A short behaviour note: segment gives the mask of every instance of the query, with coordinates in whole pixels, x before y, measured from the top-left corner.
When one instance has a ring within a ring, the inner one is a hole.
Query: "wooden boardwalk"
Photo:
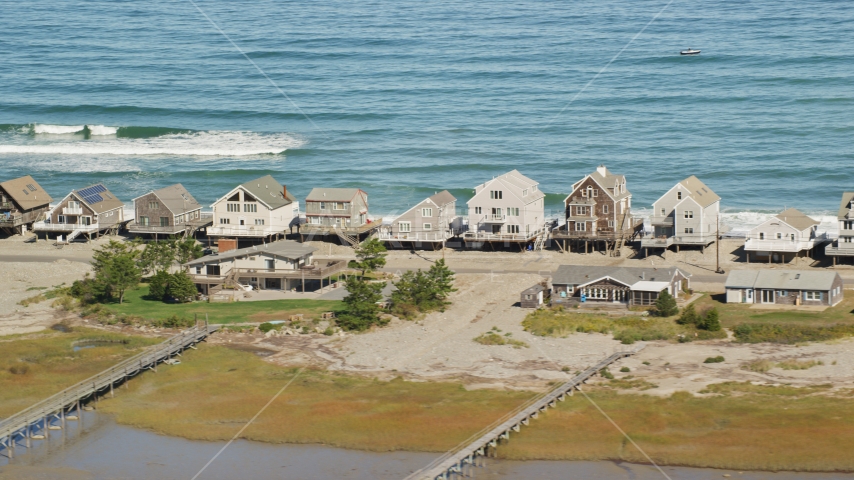
[[[0,449],[6,457],[13,458],[16,446],[31,447],[31,439],[45,439],[49,437],[50,431],[63,428],[66,421],[80,418],[81,405],[93,400],[97,401],[98,396],[108,391],[112,394],[115,386],[124,383],[130,378],[148,369],[155,370],[158,364],[180,355],[185,350],[204,340],[207,336],[218,329],[218,325],[201,325],[186,330],[153,347],[110,368],[78,383],[7,418],[0,421]]]
[[[591,377],[604,368],[621,359],[635,354],[643,348],[642,346],[634,350],[614,353],[546,394],[537,397],[513,410],[460,445],[423,468],[409,475],[405,480],[445,480],[458,476],[471,476],[470,470],[477,465],[477,457],[485,457],[498,446],[501,440],[509,440],[511,430],[517,432],[533,418],[537,418],[540,413],[551,407],[555,407],[558,401],[563,401]]]

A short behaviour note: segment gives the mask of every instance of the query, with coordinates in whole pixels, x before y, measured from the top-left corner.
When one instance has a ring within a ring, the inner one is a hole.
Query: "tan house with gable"
[[[412,243],[419,247],[422,242],[432,245],[445,241],[455,235],[454,221],[456,217],[456,199],[449,191],[445,190],[428,197],[393,220],[390,225],[383,225],[378,233],[379,239],[393,243]]]
[[[213,212],[213,225],[207,228],[207,236],[218,237],[263,238],[277,236],[298,226],[300,212],[298,200],[270,175],[267,175],[237,186],[211,205]]]
[[[645,249],[654,248],[668,248],[675,245],[678,252],[680,246],[699,246],[703,248],[715,241],[717,233],[717,224],[720,211],[720,197],[698,178],[692,175],[678,183],[653,204],[653,214],[650,219],[654,232],[653,236],[642,239],[641,247]]]
[[[128,224],[128,229],[131,233],[159,235],[174,235],[187,231],[191,233],[201,227],[211,223],[211,214],[202,214],[201,206],[191,194],[180,184],[176,184],[150,192],[134,199],[134,220]]]
[[[539,183],[523,175],[518,170],[513,170],[475,187],[474,195],[468,202],[468,230],[464,235],[465,242],[500,241],[527,242],[543,235],[545,224],[544,193],[539,190]]]
[[[838,214],[838,220],[839,232],[837,241],[833,244],[828,245],[825,249],[825,254],[833,258],[833,263],[835,266],[839,259],[846,258],[854,258],[854,192],[843,192]]]
[[[789,261],[801,255],[801,252],[810,252],[819,244],[824,241],[825,237],[817,234],[818,221],[811,218],[794,208],[790,208],[775,216],[750,230],[745,243],[744,248],[748,263],[751,259],[751,255],[755,258],[767,257],[768,263]]]
[[[67,234],[65,240],[70,242],[80,235],[84,235],[89,239],[105,231],[117,232],[125,222],[123,209],[124,203],[108,190],[103,184],[99,183],[79,190],[74,190],[65,197],[48,213],[45,221],[37,222],[34,226],[34,231],[39,232],[62,234]]]
[[[571,248],[567,241],[581,240],[585,242],[585,252],[587,249],[587,242],[606,242],[606,245],[619,247],[618,243],[634,239],[643,227],[643,219],[631,217],[631,206],[632,194],[627,188],[625,176],[611,173],[604,165],[600,165],[596,170],[574,184],[571,193],[564,199],[566,224],[552,232],[552,237],[562,249],[567,250]]]
[[[22,234],[48,210],[52,199],[32,177],[30,175],[6,181],[0,183],[0,230]]]

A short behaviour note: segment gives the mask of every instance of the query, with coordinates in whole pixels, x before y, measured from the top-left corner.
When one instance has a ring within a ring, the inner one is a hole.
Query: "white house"
[[[828,245],[825,249],[825,253],[833,258],[833,264],[836,265],[838,258],[854,257],[854,192],[844,192],[841,201],[838,213],[839,236],[835,244]]]
[[[418,243],[423,242],[435,244],[451,238],[455,233],[454,222],[456,218],[456,199],[449,191],[445,190],[426,198],[400,215],[392,221],[390,225],[383,225],[378,234],[380,240],[389,241],[394,243],[413,242]]]
[[[720,197],[699,179],[693,175],[678,183],[653,203],[653,213],[650,220],[654,231],[653,237],[641,239],[641,248],[667,248],[674,244],[678,250],[680,245],[706,246],[715,241],[717,232],[717,224],[720,211]]]
[[[219,237],[263,238],[285,233],[299,225],[300,208],[298,200],[271,176],[269,175],[239,185],[211,205],[213,212],[213,225],[207,229],[208,236]]]
[[[545,224],[544,200],[545,194],[539,190],[537,182],[514,170],[475,187],[474,195],[468,202],[468,230],[464,236],[465,240],[529,241],[543,232]]]
[[[794,208],[790,208],[751,229],[745,242],[744,249],[747,255],[747,261],[750,261],[751,254],[757,257],[767,257],[769,262],[790,260],[804,252],[811,250],[824,239],[818,236],[816,232],[819,222],[811,218]]]

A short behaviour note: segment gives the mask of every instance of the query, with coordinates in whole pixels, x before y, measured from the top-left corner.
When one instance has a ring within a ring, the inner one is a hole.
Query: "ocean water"
[[[602,163],[627,176],[635,210],[641,212],[678,180],[695,173],[722,196],[726,222],[743,229],[788,206],[823,218],[829,228],[842,191],[854,189],[854,58],[854,8],[835,0],[713,2],[585,0],[567,3],[524,0],[483,2],[363,1],[228,2],[220,0],[104,1],[2,2],[3,19],[0,37],[0,178],[31,174],[54,196],[100,181],[125,200],[180,181],[205,205],[238,183],[270,173],[301,198],[314,186],[361,187],[369,193],[373,216],[395,214],[437,190],[448,189],[464,204],[475,185],[514,168],[541,182],[550,209],[556,214],[572,183]],[[700,56],[681,57],[678,51],[690,47],[703,50]],[[240,50],[206,19],[210,17]]]

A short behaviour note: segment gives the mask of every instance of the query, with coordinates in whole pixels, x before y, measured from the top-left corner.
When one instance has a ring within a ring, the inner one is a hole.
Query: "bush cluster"
[[[695,327],[699,330],[703,330],[713,332],[721,331],[722,329],[719,318],[719,314],[716,308],[712,308],[701,314],[696,311],[693,304],[690,304],[683,309],[682,313],[676,322],[682,325],[690,325]]]
[[[712,363],[721,363],[725,361],[724,357],[722,356],[718,356],[714,357],[709,357],[705,359],[703,363],[709,364]]]

